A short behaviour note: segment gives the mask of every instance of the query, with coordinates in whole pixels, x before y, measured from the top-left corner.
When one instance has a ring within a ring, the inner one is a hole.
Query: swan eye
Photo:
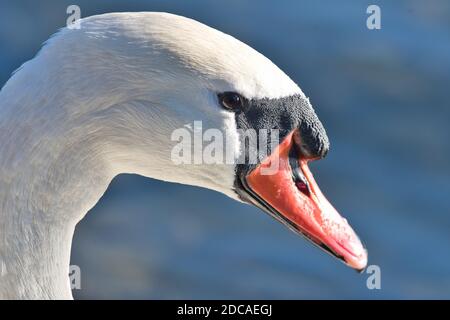
[[[222,106],[226,109],[231,110],[238,110],[242,108],[244,103],[244,99],[240,94],[233,92],[226,92],[218,94],[219,101]]]

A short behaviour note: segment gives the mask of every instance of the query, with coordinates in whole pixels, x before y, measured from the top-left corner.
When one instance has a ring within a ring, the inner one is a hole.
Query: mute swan
[[[81,29],[63,29],[48,41],[36,57],[24,64],[8,81],[0,92],[0,259],[2,268],[0,276],[0,299],[72,299],[68,275],[71,244],[75,226],[96,203],[105,191],[113,177],[120,173],[133,173],[162,180],[210,188],[242,202],[252,203],[355,269],[363,269],[368,261],[366,251],[351,228],[322,195],[307,166],[308,161],[323,157],[329,149],[328,138],[309,101],[298,86],[268,59],[243,43],[230,36],[190,19],[166,13],[112,13],[81,19]],[[172,147],[171,132],[197,120],[202,121],[203,128],[218,128],[224,132],[237,154],[244,151],[239,129],[279,129],[280,142],[261,163],[175,165],[170,158]],[[266,175],[261,171],[277,158],[280,168],[275,174]]]

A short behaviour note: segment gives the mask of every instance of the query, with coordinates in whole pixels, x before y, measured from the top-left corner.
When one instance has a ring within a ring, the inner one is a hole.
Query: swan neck
[[[0,252],[0,299],[72,299],[69,277],[69,270],[70,254],[74,225],[68,224],[35,224],[23,222],[14,227],[15,221],[9,221],[8,225],[17,233],[8,232],[8,243],[3,243]],[[2,222],[2,228],[6,225]],[[2,230],[2,236],[5,235]]]
[[[103,195],[114,175],[109,169],[94,141],[84,141],[82,133],[84,128],[80,127],[78,132],[69,127],[63,128],[64,121],[48,125],[30,114],[30,119],[24,121],[23,115],[14,113],[7,117],[0,106],[0,130],[9,133],[2,136],[2,143],[0,147],[0,299],[72,299],[69,278],[70,252],[75,226]]]

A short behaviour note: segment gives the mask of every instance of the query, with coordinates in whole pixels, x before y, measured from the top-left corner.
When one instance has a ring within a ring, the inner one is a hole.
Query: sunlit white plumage
[[[114,176],[120,173],[135,173],[158,179],[206,187],[237,198],[233,191],[234,167],[230,165],[175,166],[170,160],[170,151],[174,143],[170,138],[171,131],[201,119],[204,129],[213,128],[225,129],[237,149],[238,142],[234,115],[220,109],[216,100],[216,92],[236,91],[248,98],[275,98],[297,94],[304,95],[296,84],[268,59],[246,45],[230,36],[190,19],[164,13],[115,13],[86,18],[81,21],[81,29],[64,29],[48,41],[36,57],[22,66],[9,80],[0,92],[0,266],[0,298],[49,298],[68,299],[72,298],[68,276],[71,243],[75,225],[99,199]]]

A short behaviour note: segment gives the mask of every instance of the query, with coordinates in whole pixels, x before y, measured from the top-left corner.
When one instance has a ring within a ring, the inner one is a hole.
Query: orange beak
[[[293,157],[291,151],[295,143],[293,137],[297,130],[293,130],[277,147],[271,154],[246,176],[246,184],[257,197],[264,203],[264,207],[273,215],[293,229],[305,236],[314,243],[341,260],[349,266],[361,272],[367,265],[367,252],[356,234],[344,218],[343,219],[321,192],[308,167],[308,158],[300,156]],[[268,169],[274,165],[274,161],[278,161],[278,169],[273,171]]]

